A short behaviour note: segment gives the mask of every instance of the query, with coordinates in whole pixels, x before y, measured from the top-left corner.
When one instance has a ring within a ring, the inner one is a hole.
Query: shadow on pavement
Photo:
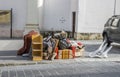
[[[30,60],[30,58],[28,57],[17,56],[16,52],[17,53],[18,52],[14,50],[12,51],[0,51],[0,60]]]

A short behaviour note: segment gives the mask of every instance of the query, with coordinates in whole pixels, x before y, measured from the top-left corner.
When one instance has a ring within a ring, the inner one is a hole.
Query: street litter
[[[29,53],[32,39],[31,40],[32,35],[39,34],[33,30],[28,33],[29,34],[24,35],[24,43],[23,47],[18,50],[17,55],[20,55]]]
[[[32,60],[35,61],[39,61],[43,59],[47,60],[62,59],[71,59],[77,57],[83,56],[83,54],[85,46],[80,42],[72,41],[67,38],[67,33],[65,31],[61,31],[63,32],[52,34],[54,33],[48,33],[48,35],[47,36],[43,38],[44,37],[40,34],[34,31],[30,31],[27,35],[24,36],[24,43],[23,47],[18,50],[17,55],[22,55],[24,57],[32,56]]]
[[[104,42],[103,40],[103,42],[97,50],[90,53],[89,56],[89,57],[93,58],[93,57],[106,58],[108,57],[108,52],[112,49],[112,45],[108,45],[105,40]]]

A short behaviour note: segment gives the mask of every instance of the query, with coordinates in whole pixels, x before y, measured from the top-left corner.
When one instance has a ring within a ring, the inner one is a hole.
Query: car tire
[[[104,34],[103,38],[103,42],[104,40],[108,45],[106,46],[110,46],[111,45],[111,41],[109,39],[107,34]]]

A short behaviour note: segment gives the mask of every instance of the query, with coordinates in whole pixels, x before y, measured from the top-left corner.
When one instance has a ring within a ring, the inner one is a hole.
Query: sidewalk
[[[0,40],[0,45],[1,43],[0,47],[0,51],[6,51],[17,50],[23,46],[23,40],[21,39],[11,39],[13,40],[9,39],[8,40],[4,39],[6,40]]]
[[[0,51],[6,51],[9,50],[7,51],[13,50],[17,50],[23,46],[23,39],[14,39],[12,40],[0,40],[0,45],[1,43],[0,47]],[[84,44],[101,44],[102,40],[77,40],[75,41],[79,41],[83,43]]]

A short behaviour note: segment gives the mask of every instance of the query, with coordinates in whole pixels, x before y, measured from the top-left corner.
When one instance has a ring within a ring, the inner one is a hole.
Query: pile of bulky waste
[[[84,49],[85,47],[81,42],[77,42],[73,40],[68,39],[67,37],[67,33],[64,31],[63,31],[59,33],[48,33],[47,36],[45,36],[42,40],[42,47],[43,45],[42,49],[42,53],[39,54],[42,54],[41,57],[42,55],[42,59],[48,60],[61,59],[70,59],[78,57],[83,56]],[[32,54],[35,54],[33,52],[31,44],[33,43],[31,43],[32,41],[32,35],[35,35],[40,34],[34,31],[30,31],[27,35],[24,36],[24,44],[22,48],[18,50],[17,54],[19,55],[26,56],[24,55],[31,56],[32,56]],[[36,56],[38,53],[36,54],[35,52]],[[42,36],[41,33],[40,35]],[[31,55],[30,54],[31,52]]]

